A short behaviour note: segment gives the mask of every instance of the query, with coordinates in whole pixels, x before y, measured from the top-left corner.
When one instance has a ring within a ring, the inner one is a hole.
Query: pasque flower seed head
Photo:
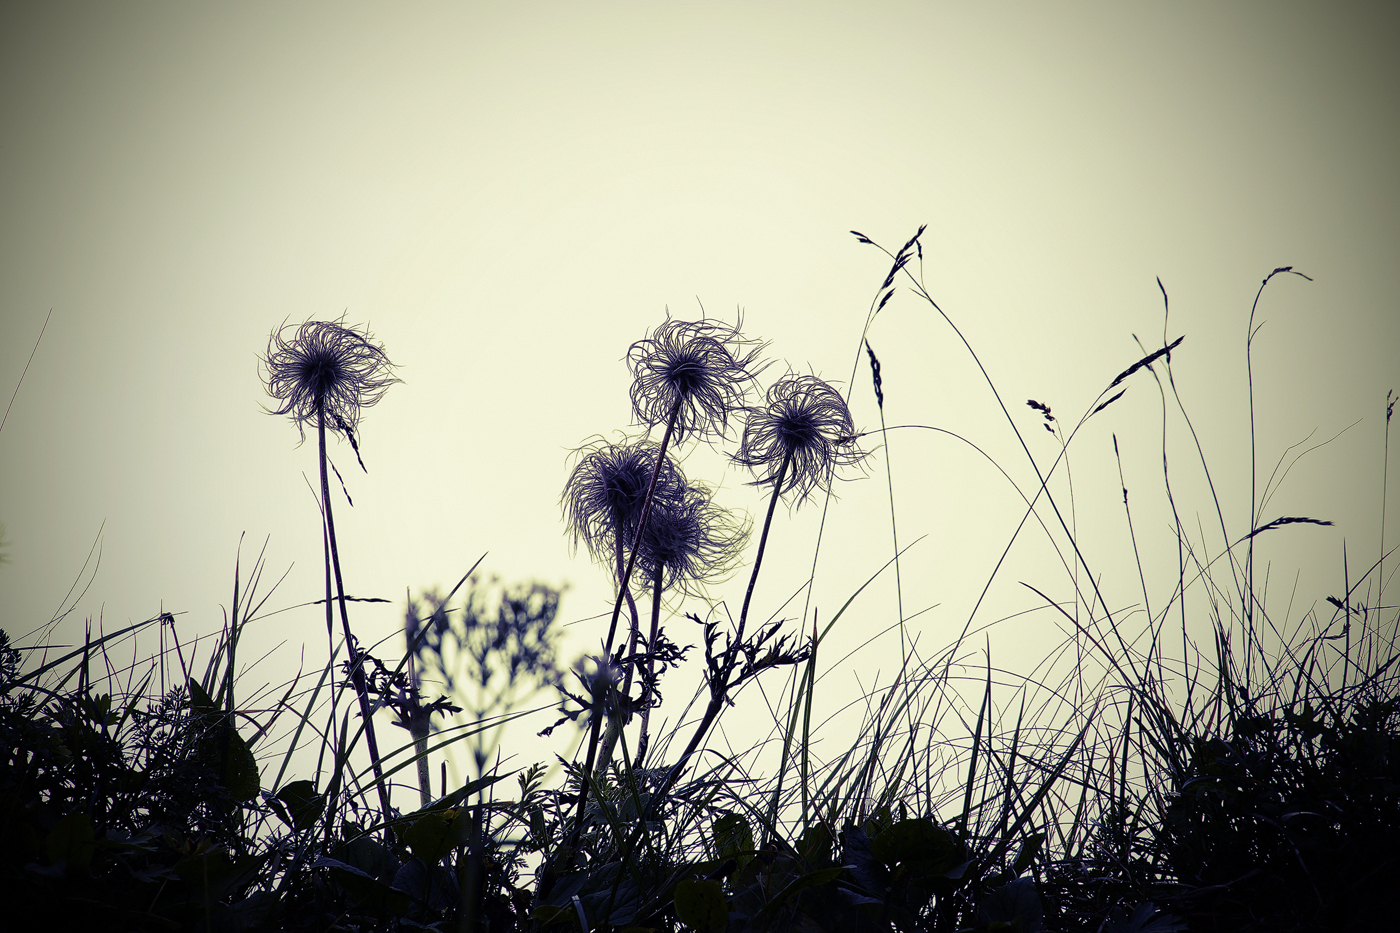
[[[580,456],[566,483],[561,500],[567,532],[571,534],[575,549],[581,541],[595,560],[611,567],[616,563],[619,543],[624,551],[631,547],[641,517],[652,476],[656,468],[659,445],[646,441],[613,444],[601,438],[579,449]],[[682,499],[686,479],[667,456],[657,477],[652,517],[658,504]]]
[[[686,486],[682,497],[655,503],[639,547],[638,568],[645,579],[654,581],[659,572],[662,590],[677,587],[683,592],[694,595],[700,586],[721,580],[734,569],[748,537],[750,527],[747,521],[737,520],[732,512],[712,502],[712,491],[702,483]]]
[[[756,360],[766,345],[741,337],[738,328],[711,321],[681,321],[668,319],[646,338],[631,345],[626,358],[635,378],[630,395],[636,422],[649,426],[666,425],[675,410],[673,433],[677,443],[692,434],[701,437],[722,437],[726,433],[728,415],[744,407],[749,388],[763,367]]]
[[[401,381],[392,374],[392,364],[382,346],[374,344],[368,332],[345,326],[342,322],[309,321],[299,325],[285,325],[272,333],[263,362],[267,392],[282,404],[269,412],[289,415],[303,438],[306,427],[316,428],[319,409],[323,408],[327,423],[346,432],[354,432],[363,410],[377,403],[391,384]]]
[[[739,450],[732,456],[735,462],[752,470],[757,478],[752,485],[776,485],[784,462],[788,467],[781,478],[782,488],[775,491],[779,494],[794,493],[793,505],[800,505],[816,489],[828,490],[838,467],[859,465],[868,454],[857,446],[851,413],[842,396],[826,382],[816,377],[789,374],[776,381],[767,392],[764,406],[749,408]]]

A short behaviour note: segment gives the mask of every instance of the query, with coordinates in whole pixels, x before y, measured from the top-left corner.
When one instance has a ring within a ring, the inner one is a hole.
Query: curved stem
[[[625,563],[623,557],[620,521],[614,536],[617,570],[619,585],[625,570]],[[634,632],[639,626],[639,614],[630,590],[625,590],[625,596]]]
[[[701,722],[681,756],[669,771],[666,780],[653,799],[660,800],[675,782],[688,760],[695,752],[704,736],[723,708],[731,674],[740,649],[745,623],[756,581],[761,565],[774,512],[781,493],[782,482],[790,464],[791,456],[790,452],[785,458],[775,479],[773,492],[752,571],[735,636],[727,652],[728,657],[722,669],[718,682],[710,684],[711,698]]]
[[[727,651],[728,657],[720,672],[718,681],[710,684],[711,696],[701,721],[678,759],[667,771],[665,779],[653,793],[649,808],[633,831],[625,851],[628,859],[640,840],[646,824],[675,783],[725,706],[730,676],[742,642],[742,634],[756,581],[766,547],[766,543],[776,505],[782,491],[782,484],[791,460],[791,453],[787,453],[775,478],[769,507],[734,640]]]
[[[631,625],[627,651],[623,657],[630,657],[635,654],[640,628],[639,614],[633,597],[629,590],[623,590],[628,607]],[[621,580],[625,567],[622,557],[620,530],[614,537],[617,554],[617,558],[619,581]],[[625,665],[623,685],[621,691],[624,696],[629,693],[633,677],[633,668],[630,663]]]

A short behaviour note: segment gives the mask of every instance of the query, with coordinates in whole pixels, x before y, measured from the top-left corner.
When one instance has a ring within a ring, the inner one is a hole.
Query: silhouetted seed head
[[[660,445],[649,441],[615,444],[600,438],[578,450],[579,459],[566,482],[561,501],[567,532],[572,535],[574,549],[582,541],[593,559],[615,569],[619,536],[625,555],[630,547],[640,520]],[[660,503],[681,500],[686,479],[668,456],[658,474],[653,509]]]
[[[737,519],[730,511],[713,503],[711,489],[698,483],[686,488],[682,499],[655,503],[642,537],[638,555],[638,567],[644,580],[653,581],[659,569],[662,576],[662,590],[677,588],[690,595],[697,595],[704,585],[721,581],[736,567],[751,528],[747,521]]]
[[[646,338],[631,345],[626,358],[635,378],[630,395],[636,421],[649,427],[665,424],[678,400],[681,404],[673,430],[677,443],[689,435],[722,437],[726,434],[728,414],[744,407],[748,390],[763,367],[756,359],[766,345],[742,338],[738,329],[713,321],[686,322],[668,319]]]
[[[316,428],[318,405],[323,404],[327,421],[332,428],[339,426],[348,433],[356,429],[362,409],[376,404],[389,386],[401,380],[391,374],[392,365],[382,346],[371,343],[372,335],[336,322],[309,321],[300,325],[285,325],[272,333],[263,362],[267,392],[282,404],[269,413],[290,415],[303,439],[305,428]]]
[[[769,387],[765,406],[749,409],[740,447],[732,460],[752,470],[758,478],[751,485],[773,485],[785,459],[791,457],[780,494],[795,493],[792,505],[799,505],[816,489],[828,490],[838,467],[860,465],[867,455],[856,443],[853,421],[844,399],[827,383],[817,377],[788,374]]]

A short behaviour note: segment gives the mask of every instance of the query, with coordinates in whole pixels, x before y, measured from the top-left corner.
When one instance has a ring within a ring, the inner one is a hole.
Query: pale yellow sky
[[[405,378],[363,420],[364,476],[346,450],[333,451],[356,504],[337,513],[349,591],[396,602],[357,611],[362,632],[387,634],[400,620],[404,590],[450,584],[484,551],[489,572],[568,583],[567,619],[603,611],[606,578],[566,546],[557,505],[570,447],[629,425],[625,348],[671,313],[743,317],[779,365],[847,381],[867,307],[889,263],[846,231],[856,228],[894,249],[925,222],[923,281],[976,347],[1038,457],[1049,463],[1055,447],[1024,399],[1036,398],[1071,419],[1121,370],[1164,336],[1158,275],[1172,296],[1169,336],[1187,335],[1174,363],[1235,538],[1249,530],[1248,431],[1243,339],[1253,294],[1269,269],[1292,264],[1316,280],[1280,279],[1264,294],[1254,360],[1263,476],[1291,444],[1345,435],[1299,462],[1263,513],[1335,519],[1337,527],[1284,529],[1259,542],[1273,569],[1277,611],[1293,621],[1339,589],[1344,540],[1353,574],[1377,555],[1385,390],[1400,387],[1400,315],[1394,290],[1400,211],[1400,28],[1386,4],[454,4],[6,4],[0,13],[0,381],[8,401],[48,311],[53,315],[0,437],[0,509],[11,563],[0,568],[0,624],[17,635],[50,619],[102,527],[102,566],[75,615],[118,625],[172,609],[191,633],[219,625],[241,532],[246,560],[267,535],[270,570],[292,568],[273,605],[319,597],[320,539],[307,477],[316,461],[285,419],[264,415],[256,360],[276,324],[316,317],[369,323]],[[906,432],[890,442],[901,540],[923,538],[904,562],[905,604],[925,645],[940,645],[961,627],[1020,516],[1016,495],[975,453],[932,432]],[[1072,447],[1080,537],[1116,609],[1139,603],[1110,438],[1117,435],[1149,570],[1167,588],[1177,555],[1162,505],[1160,401],[1146,372]],[[884,366],[887,420],[946,427],[983,446],[1024,486],[1031,471],[966,352],[929,308],[901,290],[869,333]],[[830,511],[813,602],[824,619],[890,554],[884,454]],[[756,598],[769,613],[805,579],[820,509],[780,515]],[[1020,580],[1069,596],[1041,535],[1026,533],[978,621],[1034,606]],[[1188,438],[1175,423],[1168,441],[1181,506],[1217,552],[1220,533]],[[1027,668],[1055,632],[1041,612],[992,633],[999,661]],[[893,586],[883,581],[860,600],[832,645],[851,646],[893,621]],[[697,451],[686,471],[723,488],[723,502],[759,515],[763,505],[718,456]],[[257,638],[301,643],[319,661],[324,622],[308,610],[280,615]],[[881,648],[838,670],[837,697],[890,661]],[[851,405],[859,426],[879,426],[863,360]],[[577,646],[600,636],[588,624],[573,627]],[[1393,507],[1386,540],[1400,543]]]

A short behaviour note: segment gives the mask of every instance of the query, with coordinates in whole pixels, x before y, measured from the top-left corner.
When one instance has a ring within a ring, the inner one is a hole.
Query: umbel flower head
[[[677,443],[689,436],[725,436],[728,415],[744,406],[748,389],[763,367],[756,360],[766,344],[742,338],[738,329],[713,321],[681,321],[668,319],[647,337],[631,345],[626,358],[635,378],[630,392],[635,420],[647,426],[665,425],[676,410],[673,434]]]
[[[317,426],[318,410],[323,408],[326,422],[352,436],[363,409],[377,403],[389,386],[401,380],[391,374],[392,364],[381,345],[374,344],[368,331],[344,326],[343,320],[334,322],[309,321],[299,325],[284,325],[272,333],[263,362],[267,391],[282,404],[269,413],[290,415],[304,440],[305,428]]]
[[[721,580],[733,570],[741,554],[750,530],[749,522],[739,520],[728,510],[713,503],[711,490],[703,484],[697,483],[685,488],[682,498],[655,503],[642,537],[638,555],[638,567],[645,579],[654,581],[659,572],[663,591],[677,586],[685,593],[695,595],[700,586]]]
[[[660,451],[658,444],[648,441],[613,444],[600,437],[579,450],[580,457],[566,482],[561,501],[567,532],[572,534],[574,548],[582,541],[594,560],[611,567],[620,561],[619,552],[630,548],[645,505],[647,493]],[[658,504],[681,500],[686,487],[685,477],[667,456],[657,477],[651,520],[655,520]]]
[[[775,489],[775,494],[795,493],[792,505],[800,505],[816,489],[828,490],[838,467],[859,465],[868,454],[856,445],[854,425],[847,405],[841,395],[826,382],[816,377],[788,374],[769,387],[764,407],[749,408],[740,446],[733,460],[753,471],[757,478],[751,485],[776,485],[781,471],[782,489]]]

